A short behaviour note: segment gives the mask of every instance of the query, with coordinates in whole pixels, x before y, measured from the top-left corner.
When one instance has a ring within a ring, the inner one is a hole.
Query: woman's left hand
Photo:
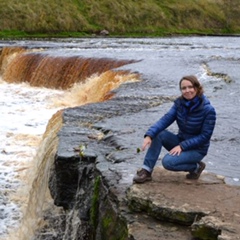
[[[172,155],[181,155],[179,154],[183,151],[182,150],[179,144],[178,146],[176,146],[169,151],[169,154]]]

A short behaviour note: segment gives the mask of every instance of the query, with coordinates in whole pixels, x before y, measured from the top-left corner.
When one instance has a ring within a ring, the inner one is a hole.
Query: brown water
[[[239,37],[187,37],[185,38],[138,39],[67,39],[55,41],[31,41],[1,42],[0,46],[15,46],[11,48],[4,48],[0,60],[1,66],[0,71],[4,81],[11,83],[27,82],[31,85],[43,88],[51,88],[64,89],[63,93],[57,93],[50,103],[57,108],[70,107],[93,102],[105,101],[113,96],[111,90],[117,88],[124,82],[142,80],[141,86],[137,89],[129,87],[128,93],[121,91],[117,94],[129,94],[141,96],[156,95],[175,96],[179,94],[176,86],[181,76],[191,73],[197,75],[204,86],[205,92],[216,109],[217,113],[217,125],[213,136],[209,155],[207,159],[207,170],[225,176],[228,182],[232,184],[239,184],[240,162],[238,152],[240,140],[239,136],[240,130],[240,117],[239,113],[240,95],[240,79],[239,75],[240,55]],[[43,224],[41,213],[45,204],[52,204],[48,194],[47,183],[49,168],[53,159],[54,150],[57,143],[56,133],[61,126],[60,117],[60,111],[49,121],[47,129],[40,143],[30,168],[24,170],[25,176],[24,184],[28,185],[23,202],[19,201],[23,213],[19,220],[19,227],[7,237],[4,232],[2,239],[28,239],[34,234],[34,229]],[[19,191],[6,195],[13,200],[18,197]],[[152,119],[156,119],[160,116],[156,110],[152,114]],[[2,198],[3,205],[8,200]]]

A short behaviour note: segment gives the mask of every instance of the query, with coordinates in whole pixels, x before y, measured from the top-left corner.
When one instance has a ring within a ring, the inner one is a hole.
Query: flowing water
[[[240,50],[238,37],[219,38],[207,37],[192,37],[188,38],[134,39],[67,39],[55,41],[20,41],[0,42],[0,48],[3,48],[0,69],[1,76],[0,83],[0,111],[1,115],[0,126],[0,138],[1,142],[0,151],[0,239],[25,239],[31,235],[28,228],[34,220],[32,215],[34,211],[40,212],[45,194],[47,183],[43,184],[40,180],[34,180],[41,170],[43,172],[50,166],[46,165],[42,170],[41,158],[47,150],[45,140],[49,146],[52,141],[50,130],[46,131],[44,138],[43,137],[47,125],[52,116],[61,109],[93,102],[105,101],[112,97],[109,91],[120,86],[123,82],[139,80],[140,76],[131,72],[135,70],[143,73],[147,83],[151,81],[159,81],[159,71],[165,71],[161,78],[161,83],[158,88],[148,88],[152,93],[163,90],[166,95],[177,95],[173,81],[169,83],[165,76],[176,76],[176,81],[187,72],[194,71],[205,85],[212,88],[206,88],[206,93],[212,96],[211,100],[216,106],[220,114],[219,121],[219,128],[222,128],[213,140],[213,145],[224,139],[224,135],[229,134],[231,139],[229,146],[223,140],[224,148],[213,147],[213,156],[216,157],[220,155],[224,156],[222,168],[218,167],[214,161],[209,160],[210,168],[217,173],[227,176],[231,182],[238,184],[239,180],[240,162],[237,154],[239,139],[235,133],[240,133],[240,127],[238,113],[240,100],[239,89],[234,89],[214,75],[210,76],[207,73],[209,67],[213,67],[218,73],[223,69],[215,60],[222,60],[222,64],[231,63],[225,73],[239,85],[240,80],[239,75]],[[43,186],[43,193],[33,191],[34,181]],[[125,70],[114,71],[110,69],[124,66],[131,67],[131,71]],[[221,87],[221,101],[213,90],[217,91]],[[33,199],[34,194],[35,204],[33,205],[29,199]],[[50,129],[56,132],[61,123],[57,127]],[[232,152],[230,158],[227,149]],[[225,111],[221,110],[224,102]],[[233,131],[229,125],[234,126]],[[210,61],[207,65],[206,60]],[[231,118],[230,114],[234,114]]]

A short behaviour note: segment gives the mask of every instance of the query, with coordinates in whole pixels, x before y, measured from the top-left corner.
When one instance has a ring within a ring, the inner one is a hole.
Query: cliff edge
[[[174,239],[231,240],[240,239],[240,212],[238,207],[240,198],[240,187],[225,185],[223,177],[205,171],[199,180],[187,180],[184,173],[174,173],[164,170],[160,166],[155,169],[153,176],[153,181],[143,184],[132,184],[132,178],[142,161],[143,153],[137,153],[137,144],[135,140],[145,126],[142,122],[148,111],[154,111],[153,101],[162,107],[171,105],[171,98],[157,98],[131,99],[131,104],[124,98],[116,98],[104,103],[98,103],[65,110],[62,115],[63,125],[58,133],[59,143],[49,183],[50,191],[56,205],[61,212],[54,216],[53,209],[46,213],[47,225],[38,234],[36,239],[44,239],[49,228],[55,228],[55,238],[48,235],[49,239],[132,239],[141,240],[148,239],[155,240],[159,239],[170,240]],[[138,119],[138,126],[136,130],[136,119]]]

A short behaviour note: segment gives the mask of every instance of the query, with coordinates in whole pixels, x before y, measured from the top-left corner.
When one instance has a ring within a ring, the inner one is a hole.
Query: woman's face
[[[197,90],[194,88],[193,84],[189,81],[184,79],[184,80],[181,81],[181,85],[180,86],[182,94],[182,95],[185,99],[189,100],[193,99],[196,95],[197,94]]]

